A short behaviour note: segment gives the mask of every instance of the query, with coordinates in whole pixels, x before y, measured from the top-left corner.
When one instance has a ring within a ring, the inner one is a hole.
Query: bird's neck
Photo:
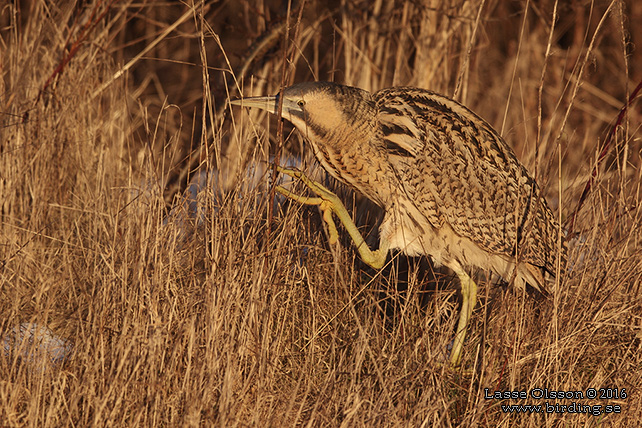
[[[382,158],[383,154],[371,142],[374,137],[374,132],[366,132],[366,129],[347,129],[343,130],[337,129],[331,143],[327,140],[322,144],[313,141],[309,141],[313,147],[315,155],[321,164],[333,177],[346,184],[378,205],[385,208],[390,204],[389,198],[391,194],[390,184],[386,178],[390,177],[389,171],[383,171],[390,165]]]

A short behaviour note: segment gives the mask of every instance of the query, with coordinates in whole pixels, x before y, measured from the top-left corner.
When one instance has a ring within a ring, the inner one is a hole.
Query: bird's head
[[[354,140],[358,138],[360,132],[370,132],[375,115],[374,110],[374,105],[369,92],[356,88],[329,82],[306,82],[291,86],[283,90],[282,95],[283,99],[281,116],[290,122],[309,140],[316,144],[339,145],[343,143],[348,135]],[[262,109],[274,114],[278,114],[279,95],[274,96],[254,97],[231,101],[231,104]]]

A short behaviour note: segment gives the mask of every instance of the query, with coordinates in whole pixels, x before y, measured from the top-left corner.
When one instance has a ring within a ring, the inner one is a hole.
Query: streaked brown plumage
[[[409,87],[387,88],[372,94],[361,89],[325,82],[297,84],[284,90],[282,116],[294,124],[310,145],[321,165],[333,176],[369,198],[385,210],[385,216],[380,228],[381,245],[379,251],[359,248],[364,261],[376,267],[382,267],[389,249],[398,249],[410,255],[430,255],[438,265],[446,265],[458,274],[462,282],[463,306],[455,347],[460,346],[476,295],[476,286],[467,273],[473,266],[489,270],[522,288],[527,283],[539,289],[545,289],[545,273],[555,275],[558,258],[565,265],[565,246],[558,252],[560,228],[535,182],[505,142],[489,124],[458,102],[430,91]],[[258,97],[232,102],[277,113],[278,97]],[[324,199],[325,192],[332,194],[317,183],[306,184]],[[341,218],[360,248],[363,244],[350,229],[351,220]],[[458,362],[460,350],[454,348],[451,360]],[[333,200],[329,205],[341,204]]]

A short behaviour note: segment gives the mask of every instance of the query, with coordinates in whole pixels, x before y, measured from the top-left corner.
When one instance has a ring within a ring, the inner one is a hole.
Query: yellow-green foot
[[[308,205],[318,205],[323,213],[323,218],[329,229],[329,240],[331,244],[335,243],[338,237],[338,233],[331,214],[335,214],[348,232],[357,248],[362,259],[365,263],[376,269],[380,269],[384,265],[388,250],[388,244],[382,239],[378,250],[372,251],[367,245],[365,241],[339,197],[321,184],[309,178],[302,171],[277,166],[278,171],[293,178],[300,179],[317,197],[308,197],[295,194],[280,186],[276,186],[276,190],[283,195],[295,201]]]
[[[473,309],[476,304],[477,286],[470,276],[458,265],[457,268],[453,269],[458,276],[461,284],[462,304],[457,328],[450,357],[450,361],[453,366],[460,366],[462,349],[466,333],[468,322],[471,317]]]

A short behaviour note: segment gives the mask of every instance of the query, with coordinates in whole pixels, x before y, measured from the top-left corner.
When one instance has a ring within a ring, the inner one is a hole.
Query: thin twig
[[[277,127],[277,132],[276,137],[277,145],[272,166],[271,175],[272,179],[270,184],[267,225],[266,231],[267,237],[266,243],[270,241],[271,228],[274,211],[274,204],[276,196],[276,186],[279,162],[282,150],[283,142],[283,119],[279,119]],[[277,112],[277,117],[282,118],[283,95],[283,91],[288,83],[288,75],[287,71],[294,49],[289,50],[289,45],[288,45],[290,30],[291,0],[289,0],[287,10],[284,38],[280,88],[278,99]],[[294,39],[295,42],[301,20],[305,1],[299,5],[299,12],[295,29],[295,34]]]
[[[575,223],[577,215],[586,200],[587,196],[593,185],[597,175],[600,166],[606,156],[609,152],[618,128],[622,122],[629,107],[642,89],[642,82],[641,80],[629,97],[625,105],[621,108],[616,121],[608,134],[606,142],[599,155],[596,163],[580,197],[576,209],[567,224],[567,229],[569,234],[573,233]]]
[[[66,66],[74,57],[90,32],[106,15],[113,4],[120,0],[111,0],[111,1],[99,16],[95,19],[98,9],[102,6],[103,1],[98,2],[94,7],[90,17],[80,31],[80,33],[77,38],[72,44],[68,53],[64,56],[40,90],[36,99],[36,103],[38,103],[44,93],[52,83],[56,77],[62,74]]]
[[[171,25],[164,29],[162,33],[133,58],[124,66],[115,73],[112,77],[93,92],[92,99],[99,95],[115,81],[121,77],[146,54],[169,35],[173,31],[181,24],[194,15],[193,8],[190,8]],[[209,6],[206,4],[201,13],[204,14],[209,10]],[[111,0],[115,2],[119,0]]]

